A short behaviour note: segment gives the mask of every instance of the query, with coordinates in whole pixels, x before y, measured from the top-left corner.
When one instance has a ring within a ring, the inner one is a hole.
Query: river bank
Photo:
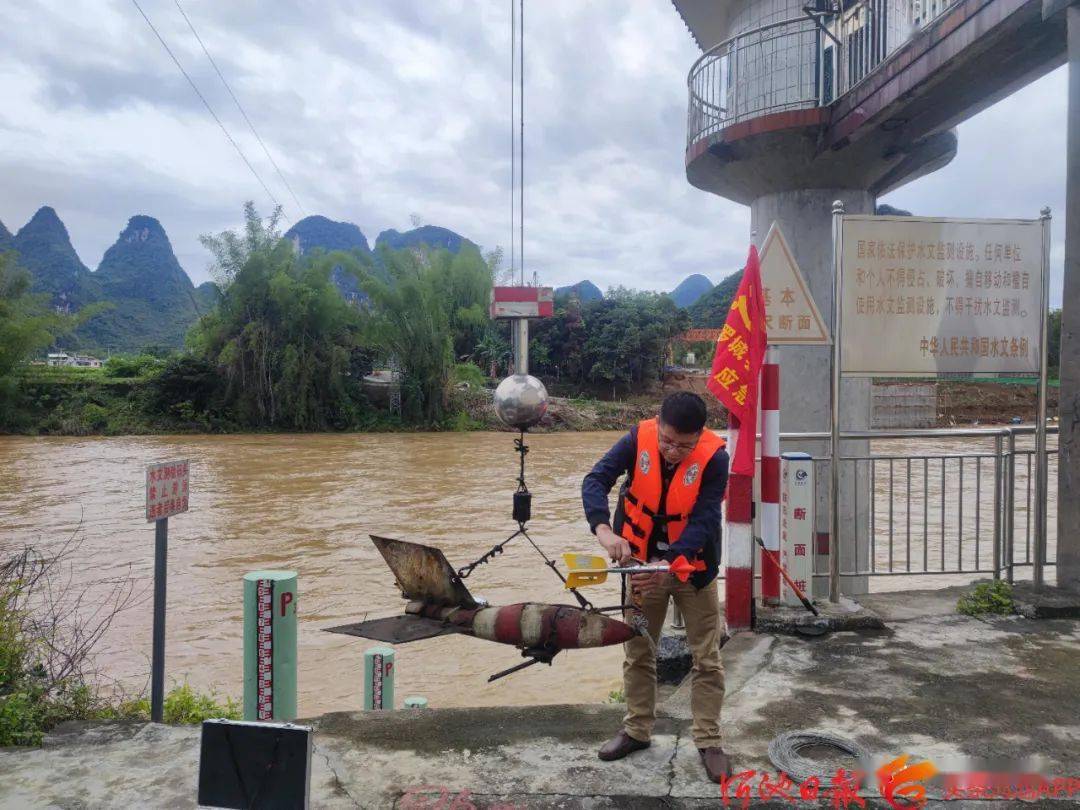
[[[147,381],[136,378],[85,377],[59,381],[35,380],[24,393],[29,404],[0,423],[0,435],[110,436],[259,433],[280,433],[280,429],[262,431],[240,428],[225,419],[211,417],[183,408],[157,409]],[[937,382],[936,424],[940,427],[1005,424],[1034,421],[1037,391],[1033,381],[981,381],[952,380]],[[533,432],[591,431],[624,430],[655,414],[664,395],[677,389],[705,390],[700,380],[689,385],[677,375],[655,389],[616,400],[551,396],[547,414]],[[494,412],[491,389],[465,386],[451,390],[449,416],[435,424],[410,423],[379,408],[367,410],[337,432],[386,433],[489,431],[509,432]],[[726,411],[715,398],[705,395],[712,427],[726,427]],[[1056,416],[1059,389],[1054,383],[1048,388],[1048,414]]]
[[[799,780],[787,788],[792,801],[773,791],[771,804],[761,800],[782,781],[767,749],[778,733],[813,729],[858,742],[877,765],[906,754],[916,763],[929,760],[939,773],[926,781],[929,807],[982,807],[949,789],[944,775],[993,769],[1041,776],[1047,788],[1022,807],[1063,808],[1075,805],[1080,792],[1079,696],[1074,677],[1080,658],[1080,621],[1064,619],[1032,620],[1016,616],[974,618],[955,614],[958,589],[867,595],[862,601],[884,619],[887,628],[810,637],[738,633],[722,650],[727,684],[722,720],[725,747],[739,773],[723,799],[720,787],[707,781],[692,740],[688,680],[661,704],[651,747],[614,763],[597,760],[596,749],[618,727],[624,709],[617,705],[502,706],[386,712],[335,711],[300,721],[314,728],[314,755],[311,759],[311,805],[322,808],[627,808],[703,808],[721,805],[890,808],[871,772],[858,794],[843,793],[833,779],[839,766],[852,770],[858,763],[820,751],[813,754],[822,775],[814,800],[801,798]],[[0,750],[0,806],[26,808],[69,806],[76,796],[81,806],[108,807],[154,806],[195,807],[199,728],[141,724],[106,724],[61,728],[38,750]]]

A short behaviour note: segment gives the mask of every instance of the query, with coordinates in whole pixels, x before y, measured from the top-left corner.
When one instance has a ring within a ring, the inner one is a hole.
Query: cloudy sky
[[[139,1],[277,199],[291,222],[312,212],[358,224],[371,241],[383,228],[409,229],[411,216],[454,229],[486,247],[509,244],[509,2],[450,0],[180,0],[299,199],[297,207],[217,78],[173,0]],[[566,284],[588,277],[598,284],[668,290],[689,273],[700,271],[716,281],[740,265],[748,239],[749,209],[691,188],[683,172],[686,97],[685,74],[699,52],[668,0],[546,0],[526,3],[526,266],[548,284]],[[236,226],[246,198],[266,213],[274,204],[232,148],[130,0],[32,0],[7,5],[0,35],[0,219],[14,232],[44,203],[57,208],[83,261],[93,269],[132,214],[145,213],[162,220],[182,264],[197,284],[209,277],[198,235]],[[1064,216],[1066,75],[1063,68],[960,126],[960,154],[950,166],[881,200],[926,215],[1034,217],[1043,204]],[[1061,225],[1055,228],[1052,301],[1060,304],[1063,249]]]

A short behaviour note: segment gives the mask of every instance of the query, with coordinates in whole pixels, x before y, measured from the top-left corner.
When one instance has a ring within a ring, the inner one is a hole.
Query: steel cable
[[[302,216],[306,216],[306,212],[252,122],[215,61],[211,55],[198,32],[178,0],[173,0],[176,6],[231,98],[280,179],[296,204]]]
[[[769,758],[778,771],[785,773],[796,783],[801,783],[812,777],[820,778],[826,775],[823,771],[827,767],[826,763],[809,759],[800,755],[798,751],[813,746],[825,746],[837,749],[855,759],[859,768],[866,769],[870,760],[869,752],[855,741],[832,734],[814,731],[796,731],[780,733],[770,743],[768,749]]]
[[[247,167],[277,208],[281,209],[282,215],[288,220],[290,219],[282,206],[259,174],[193,80],[147,15],[137,0],[130,0],[179,70],[242,160]]]

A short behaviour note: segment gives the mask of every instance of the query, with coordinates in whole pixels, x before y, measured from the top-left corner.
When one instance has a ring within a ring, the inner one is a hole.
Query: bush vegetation
[[[163,720],[165,724],[182,725],[190,725],[199,724],[208,719],[241,719],[242,713],[240,705],[230,697],[225,697],[223,702],[215,692],[199,693],[185,682],[172,688],[165,696],[163,702]],[[120,702],[113,707],[106,706],[100,713],[101,719],[131,719],[145,721],[150,719],[150,699],[145,697]]]
[[[977,616],[988,614],[1009,615],[1015,612],[1015,608],[1011,585],[1003,580],[986,581],[977,583],[971,592],[965,594],[958,600],[957,609],[962,615]]]
[[[103,692],[94,684],[93,651],[116,615],[140,602],[142,596],[134,592],[132,579],[123,575],[103,584],[107,593],[95,592],[94,598],[71,586],[70,561],[78,546],[76,534],[47,554],[28,547],[0,563],[0,746],[39,746],[46,732],[67,720],[149,720],[149,701],[143,697],[127,698]],[[173,688],[164,700],[164,720],[168,723],[197,723],[210,717],[240,718],[239,706],[229,698],[221,702],[215,693],[199,694],[185,683]]]

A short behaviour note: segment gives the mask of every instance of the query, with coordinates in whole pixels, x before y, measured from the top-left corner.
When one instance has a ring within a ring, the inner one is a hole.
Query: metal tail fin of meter
[[[372,540],[392,572],[407,604],[403,615],[373,619],[325,629],[330,632],[361,637],[392,644],[400,644],[452,633],[457,633],[518,647],[529,661],[492,675],[490,681],[537,663],[549,663],[561,650],[597,647],[624,643],[640,633],[638,629],[618,620],[578,606],[525,602],[498,607],[489,605],[471,595],[440,549],[411,542],[373,536]]]

